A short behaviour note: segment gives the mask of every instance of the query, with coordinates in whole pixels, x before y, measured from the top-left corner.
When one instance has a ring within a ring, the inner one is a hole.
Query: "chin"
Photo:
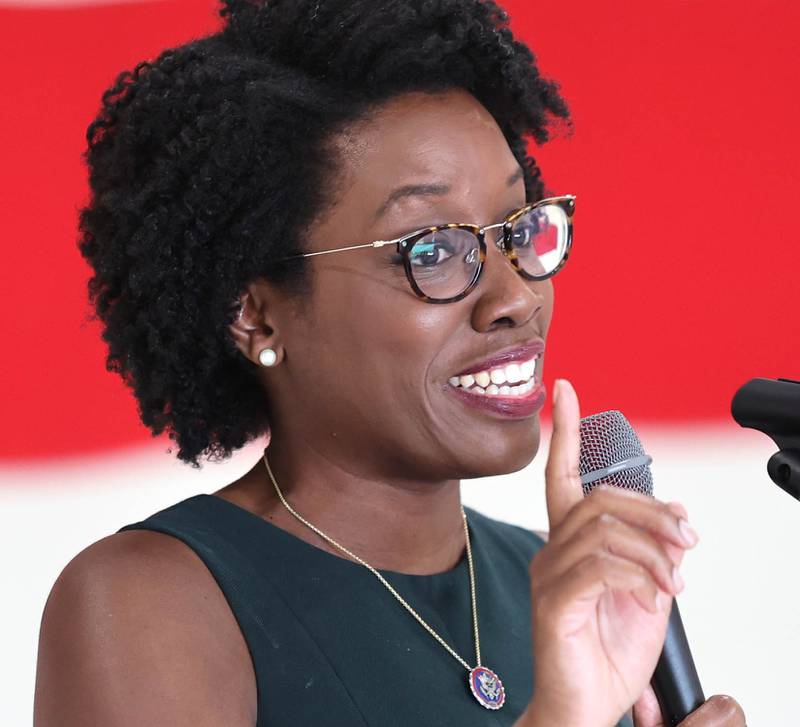
[[[518,437],[513,439],[493,440],[494,450],[491,457],[486,456],[486,452],[474,449],[469,452],[472,466],[465,468],[470,470],[470,474],[463,475],[462,479],[466,479],[509,474],[524,469],[533,461],[539,449],[540,440],[539,420],[536,416],[536,424],[527,430],[526,438]],[[478,458],[476,462],[473,458],[477,451]],[[527,424],[531,424],[530,419]]]

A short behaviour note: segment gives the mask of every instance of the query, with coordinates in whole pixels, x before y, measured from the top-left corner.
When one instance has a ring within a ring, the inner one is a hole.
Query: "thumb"
[[[578,399],[575,390],[567,379],[557,379],[554,385],[553,408],[553,430],[545,473],[546,487],[545,485],[549,527],[551,532],[558,526],[572,507],[583,499],[583,493],[579,470],[580,452],[580,416]]]

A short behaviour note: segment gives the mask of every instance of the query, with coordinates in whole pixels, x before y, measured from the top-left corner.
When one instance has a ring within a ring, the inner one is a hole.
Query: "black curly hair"
[[[179,446],[177,458],[198,468],[198,456],[219,461],[269,429],[264,392],[252,363],[236,349],[228,330],[236,314],[232,305],[249,281],[264,277],[302,300],[312,290],[304,258],[275,264],[277,258],[301,252],[302,230],[335,202],[336,157],[329,144],[336,134],[367,118],[380,102],[410,90],[435,93],[455,87],[466,89],[491,112],[523,170],[527,199],[542,198],[543,186],[539,168],[526,151],[526,136],[543,143],[553,120],[570,124],[569,112],[555,82],[541,78],[529,46],[513,38],[507,13],[492,0],[222,0],[219,14],[225,21],[219,32],[170,49],[119,74],[102,96],[102,106],[87,130],[90,203],[79,211],[79,250],[94,270],[87,289],[108,346],[106,365],[133,388],[142,422],[157,436],[166,429]]]

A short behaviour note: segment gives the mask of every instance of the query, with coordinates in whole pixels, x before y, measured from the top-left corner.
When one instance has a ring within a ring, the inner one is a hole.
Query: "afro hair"
[[[327,146],[337,133],[367,118],[380,102],[407,91],[440,92],[456,86],[468,90],[493,116],[524,171],[527,199],[542,198],[543,188],[539,167],[526,151],[528,136],[540,144],[549,139],[549,126],[559,118],[569,124],[569,112],[556,83],[541,77],[530,48],[513,37],[505,10],[488,0],[222,0],[219,14],[224,21],[219,32],[168,50],[121,73],[103,94],[100,110],[87,130],[90,200],[79,212],[79,250],[93,270],[87,290],[108,347],[106,368],[119,374],[134,393],[142,422],[157,436],[166,429],[178,446],[177,458],[198,468],[200,455],[217,462],[269,430],[264,392],[255,367],[235,346],[228,329],[236,314],[233,304],[250,280],[265,278],[302,300],[312,290],[303,258],[276,264],[276,259],[302,252],[302,228],[309,224],[307,209],[320,216],[334,201],[335,160]]]

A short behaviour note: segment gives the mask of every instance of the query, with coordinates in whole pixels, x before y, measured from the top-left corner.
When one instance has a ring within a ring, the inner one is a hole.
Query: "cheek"
[[[322,378],[345,383],[345,379],[359,381],[361,391],[368,382],[372,396],[388,395],[394,398],[422,390],[432,364],[446,347],[456,329],[455,310],[422,302],[407,289],[404,280],[389,284],[360,274],[354,275],[335,270],[321,270],[317,276],[314,295],[308,306],[308,315],[298,322],[293,338],[302,338],[301,349],[305,358],[313,360]]]
[[[540,323],[540,329],[543,336],[546,336],[552,318],[554,306],[554,300],[555,294],[552,279],[549,279],[542,282],[538,290],[543,299],[542,309],[539,317]]]

